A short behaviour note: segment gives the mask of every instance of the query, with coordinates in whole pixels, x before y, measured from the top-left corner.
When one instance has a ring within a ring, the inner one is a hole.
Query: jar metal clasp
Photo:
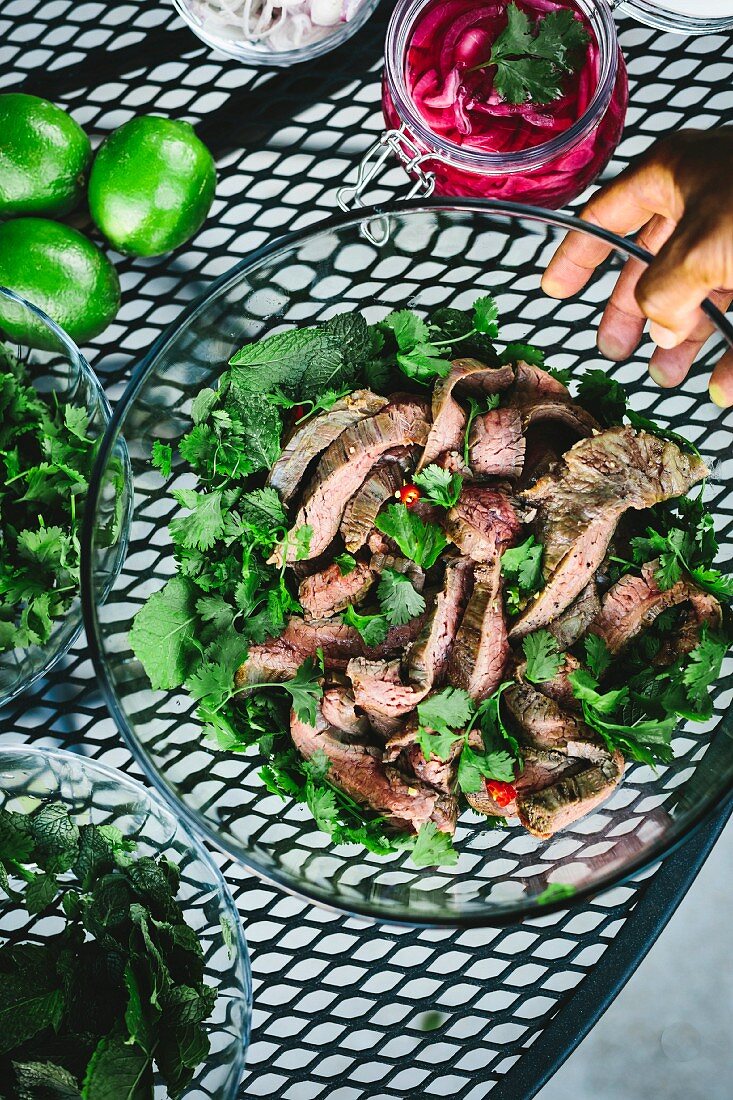
[[[341,209],[346,212],[357,208],[366,209],[365,194],[369,186],[379,177],[391,156],[395,156],[413,182],[404,199],[419,197],[427,198],[432,195],[436,182],[434,173],[424,167],[427,162],[435,159],[434,154],[422,152],[404,127],[385,131],[363,156],[359,164],[355,183],[339,187],[336,197]],[[364,234],[375,244],[383,244],[388,236],[387,218],[377,216],[364,227]]]

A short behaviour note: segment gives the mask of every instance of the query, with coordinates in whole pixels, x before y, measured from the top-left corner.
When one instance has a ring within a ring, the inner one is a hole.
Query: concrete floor
[[[540,1100],[731,1100],[733,1096],[733,825],[731,821],[673,919],[627,986],[584,1042],[540,1094]]]

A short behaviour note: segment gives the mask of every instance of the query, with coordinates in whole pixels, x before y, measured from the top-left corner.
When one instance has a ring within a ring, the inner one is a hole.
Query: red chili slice
[[[399,491],[399,499],[407,508],[411,507],[420,499],[421,495],[420,491],[414,484],[405,484]]]
[[[492,797],[499,807],[503,808],[510,804],[516,798],[517,792],[516,788],[512,783],[486,779],[485,783],[488,794]]]

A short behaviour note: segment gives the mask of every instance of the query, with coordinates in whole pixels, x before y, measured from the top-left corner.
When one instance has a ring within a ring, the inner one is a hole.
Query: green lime
[[[109,136],[100,148],[93,163],[89,184],[89,208],[95,223],[115,248],[124,253],[142,256],[158,255],[176,248],[190,238],[201,226],[212,204],[216,183],[216,172],[213,157],[188,123],[152,116],[143,116],[131,120]]]
[[[75,342],[82,343],[97,335],[114,319],[120,305],[120,285],[116,271],[104,254],[78,231],[60,223],[38,218],[20,218],[0,224],[0,285],[9,288],[41,309],[60,325]],[[7,301],[0,299],[0,332],[21,343],[34,347],[47,347],[44,329]]]
[[[6,218],[20,215],[61,216],[73,209],[81,198],[91,156],[90,140],[77,122],[53,103],[35,96],[19,93],[0,94],[0,217]]]

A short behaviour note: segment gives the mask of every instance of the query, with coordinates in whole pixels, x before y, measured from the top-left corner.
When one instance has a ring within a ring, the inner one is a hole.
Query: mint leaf
[[[63,996],[56,977],[49,965],[42,969],[38,967],[31,973],[3,974],[0,991],[0,1055],[6,1054],[48,1027],[57,1027],[63,1014]]]
[[[424,569],[430,568],[448,544],[447,540],[440,527],[433,523],[423,521],[416,515],[410,512],[404,504],[392,504],[376,517],[375,526],[395,541],[404,555],[414,561]]]
[[[178,576],[171,578],[160,592],[153,594],[135,617],[130,634],[130,646],[143,667],[154,689],[170,690],[179,686],[184,682],[197,659],[198,649],[197,639],[196,586],[184,578]]]
[[[94,1052],[87,1068],[82,1091],[83,1100],[149,1100],[153,1089],[152,1061],[139,1045],[129,1043],[120,1035],[112,1034],[101,1039]]]

